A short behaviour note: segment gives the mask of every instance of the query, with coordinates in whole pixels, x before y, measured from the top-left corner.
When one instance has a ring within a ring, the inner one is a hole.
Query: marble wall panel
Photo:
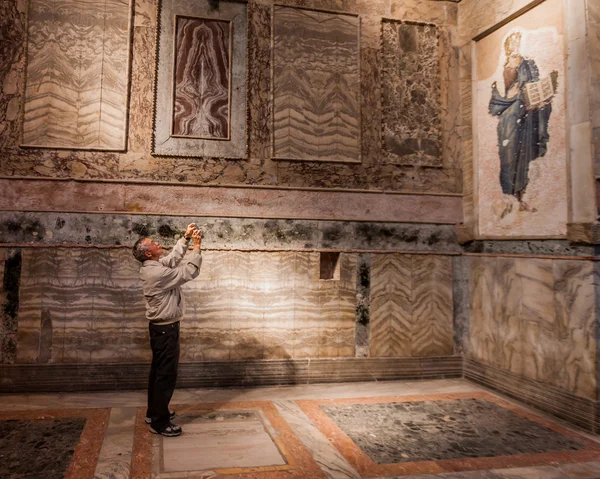
[[[131,4],[126,0],[83,1],[63,0],[59,1],[35,0],[29,3],[27,63],[27,80],[22,141],[24,145],[51,148],[74,148],[112,150],[121,150],[125,148],[129,68],[130,20]]]
[[[230,124],[230,98],[231,22],[227,21],[185,17],[176,17],[175,35],[174,98],[172,125],[172,135],[195,138],[220,139],[228,139]]]
[[[27,2],[13,2],[0,2],[0,35],[3,40],[0,49],[0,92],[0,148],[17,148],[20,140],[21,132],[22,104],[22,80],[25,67],[25,52],[26,46],[24,40],[26,33]],[[0,158],[0,167],[4,161]]]
[[[554,384],[562,388],[584,397],[594,397],[596,393],[596,348],[593,331],[596,326],[594,319],[596,315],[595,304],[594,265],[588,262],[563,260],[553,262],[553,274],[555,289],[554,301],[555,309],[555,328],[557,341],[556,358],[558,367],[554,375]]]
[[[471,301],[470,312],[470,354],[474,359],[520,376],[546,383],[587,398],[596,398],[596,356],[594,312],[595,304],[593,262],[577,260],[487,257],[472,257],[471,261],[470,280]]]
[[[297,159],[323,161],[360,161],[360,117],[359,20],[357,16],[275,6],[273,13],[273,156],[279,159]]]
[[[153,140],[153,154],[168,156],[247,158],[247,97],[246,93],[248,25],[247,8],[246,3],[220,2],[215,9],[207,2],[194,3],[175,0],[161,0],[158,39],[158,51],[155,88],[155,108]],[[210,48],[196,48],[201,40],[203,47],[210,44]],[[195,78],[200,65],[201,77]],[[177,22],[172,21],[175,16],[179,18]],[[193,43],[185,43],[193,38]]]
[[[248,1],[248,64],[252,65],[247,80],[248,106],[248,162],[216,157],[214,152],[198,149],[194,151],[203,159],[152,155],[152,118],[154,71],[155,64],[156,4],[153,0],[137,0],[134,11],[128,149],[126,153],[63,151],[44,149],[19,149],[23,70],[25,65],[26,3],[20,0],[8,0],[0,5],[2,38],[0,80],[0,145],[4,149],[0,159],[0,175],[12,175],[70,178],[102,178],[118,180],[141,180],[153,182],[188,182],[201,185],[214,184],[275,185],[298,187],[380,189],[399,191],[461,193],[462,183],[459,150],[453,146],[454,125],[444,123],[443,141],[444,168],[434,168],[381,164],[381,65],[380,26],[382,16],[418,22],[436,22],[441,32],[456,23],[456,4],[447,2],[410,0],[402,2],[354,0],[312,0],[290,1],[284,4],[292,7],[317,8],[361,15],[360,56],[361,84],[361,139],[362,163],[350,164],[344,163],[292,162],[271,161],[272,126],[271,107],[271,13],[273,0]],[[441,58],[452,57],[456,47],[456,38],[450,35],[448,43],[440,42]],[[450,73],[449,78],[456,77],[457,64],[443,61]],[[455,94],[444,92],[441,104],[450,103]],[[455,110],[443,107],[446,117],[451,118]]]
[[[138,273],[139,268],[131,258],[129,251],[58,249],[49,253],[41,250],[28,250],[24,256],[23,285],[23,300],[20,304],[19,336],[22,340],[17,352],[19,362],[51,363],[112,362],[145,360],[149,358],[147,324],[144,318],[145,305],[139,284]]]
[[[412,321],[411,284],[410,278],[412,263],[410,255],[373,255],[371,263],[370,318],[370,357],[395,356],[410,356],[411,329]]]
[[[522,332],[521,304],[524,293],[521,287],[521,280],[517,273],[517,268],[513,259],[500,257],[495,259],[495,268],[494,272],[496,279],[493,291],[493,307],[492,326],[497,332],[497,339],[503,346],[498,352],[498,365],[517,374],[523,374],[526,362],[526,342]]]
[[[415,254],[412,258],[411,286],[412,292],[411,296],[412,308],[411,341],[412,356],[436,356],[453,355],[454,349],[452,316],[453,318],[452,281],[452,257],[425,255],[419,256]]]
[[[260,283],[263,290],[264,354],[264,359],[284,359],[293,357],[294,351],[294,336],[293,338],[295,319],[294,315],[295,285],[294,273],[297,253],[293,252],[283,252],[278,254],[256,253],[260,268],[256,268],[254,280]]]
[[[370,356],[409,356],[413,357],[451,355],[454,351],[452,317],[452,266],[450,257],[430,255],[373,255],[372,264],[370,325]]]
[[[500,346],[497,337],[497,331],[494,327],[494,302],[489,299],[494,297],[494,279],[496,268],[496,258],[478,257],[473,257],[470,262],[471,268],[469,272],[470,300],[470,348],[472,356],[476,359],[491,365],[499,366]]]
[[[589,57],[590,97],[591,122],[592,122],[594,146],[594,170],[596,178],[600,176],[600,6],[597,1],[589,0],[586,2],[587,40],[587,45]],[[600,209],[600,201],[597,200],[597,205]]]
[[[384,162],[391,163],[436,166],[442,166],[440,92],[440,64],[439,31],[435,25],[419,24],[383,19],[382,24],[382,100],[383,112],[382,139],[384,146]]]
[[[355,254],[342,254],[339,280],[319,280],[319,253],[276,252],[204,251],[200,276],[183,287],[185,309],[181,329],[181,361],[342,357],[354,357],[357,259]],[[17,363],[86,363],[147,362],[151,358],[145,307],[139,276],[139,266],[128,249],[58,248],[49,251],[39,248],[25,250],[21,279],[17,356]]]

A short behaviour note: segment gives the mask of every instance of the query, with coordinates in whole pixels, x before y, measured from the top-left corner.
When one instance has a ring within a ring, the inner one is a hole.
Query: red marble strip
[[[246,479],[322,479],[326,477],[315,462],[312,457],[271,402],[261,401],[225,403],[204,403],[192,405],[178,405],[177,409],[180,414],[192,412],[247,409],[260,409],[268,419],[272,427],[277,431],[279,437],[275,438],[286,461],[291,468],[287,467],[273,471],[257,470],[257,468],[239,468],[239,472],[232,474],[223,474],[216,471],[206,475],[190,476],[186,475],[181,477],[187,479],[225,478],[242,477]],[[137,413],[132,462],[130,479],[146,479],[151,477],[152,471],[152,438],[147,426],[144,421],[145,415],[145,408],[139,408]]]
[[[540,466],[552,463],[566,463],[583,462],[600,460],[600,444],[578,433],[528,411],[516,405],[485,392],[458,393],[404,396],[400,397],[385,397],[351,398],[319,400],[301,400],[295,401],[299,406],[353,467],[363,476],[367,477],[440,473],[520,467]],[[511,456],[502,456],[487,458],[476,458],[384,464],[377,464],[354,443],[319,406],[365,404],[454,400],[457,399],[481,399],[490,401],[521,416],[544,426],[585,445],[588,450],[574,451],[557,451],[535,454],[523,454]]]
[[[93,479],[110,414],[110,409],[65,409],[63,410],[19,411],[12,411],[0,412],[0,420],[42,420],[64,418],[85,418],[86,422],[65,477],[65,479]]]

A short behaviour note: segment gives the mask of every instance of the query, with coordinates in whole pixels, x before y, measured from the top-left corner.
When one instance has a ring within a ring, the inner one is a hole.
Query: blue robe
[[[539,71],[534,61],[523,59],[517,70],[517,76],[512,85],[506,88],[507,93],[517,81],[519,85],[519,94],[510,99],[501,95],[495,86],[492,90],[492,97],[489,104],[489,113],[499,117],[498,131],[498,142],[500,161],[500,183],[504,194],[514,195],[520,200],[528,183],[529,163],[546,154],[549,139],[548,124],[552,109],[551,104],[536,110],[527,110],[525,106],[523,87],[526,83],[539,81]]]

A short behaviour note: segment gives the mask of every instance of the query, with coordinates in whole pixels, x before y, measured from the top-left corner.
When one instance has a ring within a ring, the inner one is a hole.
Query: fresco
[[[554,237],[566,235],[567,209],[565,106],[565,86],[562,9],[560,0],[548,0],[478,41],[475,48],[475,66],[476,72],[474,124],[476,147],[477,196],[480,236]]]

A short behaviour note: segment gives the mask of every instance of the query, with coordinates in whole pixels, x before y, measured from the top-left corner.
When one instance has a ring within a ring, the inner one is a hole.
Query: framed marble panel
[[[442,153],[440,91],[441,85],[439,35],[438,26],[431,24],[410,22],[383,18],[381,25],[382,65],[381,85],[382,99],[382,129],[383,159],[384,163],[442,167]]]
[[[359,163],[361,158],[360,83],[360,16],[352,14],[296,8],[274,5],[272,27],[272,119],[273,125],[272,158],[276,160],[302,160],[306,161]]]
[[[155,103],[152,153],[157,156],[212,157],[242,159],[247,158],[247,110],[246,89],[247,67],[247,4],[233,1],[222,1],[215,7],[207,0],[188,2],[181,0],[161,0],[158,18],[157,55],[155,93]]]
[[[131,37],[132,0],[31,0],[29,4],[27,58],[21,147],[124,151],[126,146]]]
[[[475,200],[479,236],[485,238],[560,238],[566,235],[568,200],[567,174],[566,81],[563,1],[559,0],[539,0],[475,38],[473,44],[473,124]]]

